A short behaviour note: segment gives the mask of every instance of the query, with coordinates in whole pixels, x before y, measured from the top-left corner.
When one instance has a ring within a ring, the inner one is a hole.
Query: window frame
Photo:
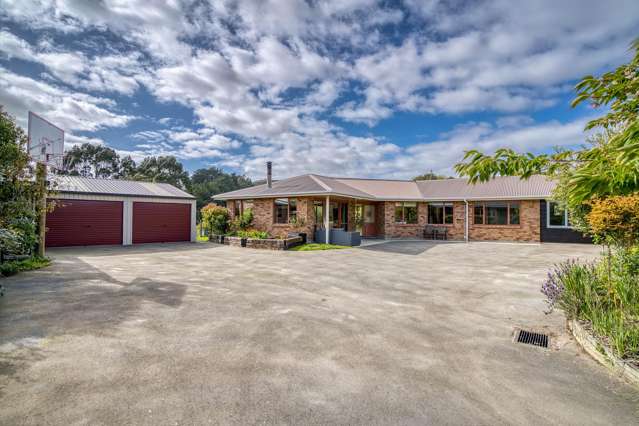
[[[520,201],[507,201],[496,200],[492,201],[474,202],[473,205],[473,221],[472,225],[494,227],[501,227],[505,226],[516,227],[521,227],[521,210],[522,210]],[[507,224],[487,224],[487,205],[494,202],[505,203],[507,208]],[[511,224],[511,205],[516,205],[519,211],[518,218],[519,223]],[[482,223],[477,223],[476,220],[477,214],[476,216],[475,210],[478,206],[482,208]]]
[[[557,202],[546,200],[546,227],[550,229],[575,229],[570,223],[568,213],[568,209],[564,208],[564,225],[551,225],[550,220],[551,204],[558,204]]]
[[[287,225],[291,223],[291,201],[292,199],[295,205],[294,210],[294,217],[297,218],[297,198],[293,197],[281,197],[273,200],[273,225]],[[275,202],[279,199],[286,199],[287,203],[286,222],[281,222],[277,221],[277,212],[278,204]]]
[[[427,225],[444,226],[453,226],[455,221],[454,206],[454,202],[428,202],[427,204],[426,219]],[[435,206],[439,206],[443,208],[442,217],[443,223],[432,223],[430,219],[430,205]],[[450,223],[446,223],[446,207],[452,207],[451,221]]]
[[[419,204],[416,202],[407,202],[401,201],[403,202],[395,202],[394,207],[394,223],[397,225],[419,225]],[[408,207],[415,208],[415,222],[407,222],[406,219],[407,215],[406,214],[406,208]],[[397,209],[401,207],[401,222],[397,216]],[[406,204],[411,204],[407,207]]]

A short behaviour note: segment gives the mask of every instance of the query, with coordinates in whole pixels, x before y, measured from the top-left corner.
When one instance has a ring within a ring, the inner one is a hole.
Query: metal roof
[[[343,196],[357,199],[399,201],[473,200],[506,199],[541,199],[551,197],[556,183],[539,174],[525,180],[517,177],[497,177],[487,182],[471,184],[464,178],[422,181],[408,181],[373,179],[339,178],[308,174],[273,182],[271,189],[265,184],[213,196],[218,200],[264,198],[311,195],[324,196],[328,195]]]
[[[111,179],[93,178],[75,176],[57,176],[54,180],[55,184],[52,190],[62,193],[75,193],[146,197],[193,199],[196,198],[171,184]]]

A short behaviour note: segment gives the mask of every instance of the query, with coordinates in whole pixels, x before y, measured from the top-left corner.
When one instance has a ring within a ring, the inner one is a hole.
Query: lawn
[[[331,244],[319,243],[309,243],[297,246],[288,250],[295,251],[311,251],[326,250],[341,249],[348,248],[348,246],[344,246]]]

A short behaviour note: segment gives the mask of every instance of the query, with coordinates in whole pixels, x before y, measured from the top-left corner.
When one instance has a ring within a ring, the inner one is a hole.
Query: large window
[[[418,224],[417,207],[417,202],[397,202],[395,205],[395,222],[403,224]]]
[[[520,208],[519,203],[513,202],[488,202],[475,204],[473,211],[474,224],[479,225],[520,225]]]
[[[292,198],[281,198],[275,200],[274,205],[274,223],[280,224],[284,224],[296,221],[296,199]]]
[[[428,224],[453,224],[453,203],[428,203]]]
[[[549,201],[545,204],[547,204],[547,226],[550,228],[570,228],[571,226],[569,218],[567,209],[561,207],[558,203]]]

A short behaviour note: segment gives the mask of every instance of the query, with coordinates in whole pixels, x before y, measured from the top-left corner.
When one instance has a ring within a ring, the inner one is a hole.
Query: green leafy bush
[[[15,261],[11,261],[0,264],[0,275],[6,276],[10,276],[15,274],[19,272],[33,270],[41,268],[50,265],[51,261],[47,258],[43,258],[35,256],[23,260]]]
[[[252,225],[254,217],[251,209],[245,209],[242,214],[232,221],[231,226],[231,231],[236,233],[240,231],[246,231],[250,229]]]
[[[202,222],[202,226],[208,228],[210,235],[222,235],[227,232],[229,225],[229,211],[225,208],[211,203],[205,206],[201,210]]]
[[[551,311],[554,306],[560,307],[569,319],[576,319],[590,324],[593,330],[619,357],[639,363],[639,248],[629,249],[620,248],[596,262],[586,264],[570,261],[558,265],[549,274],[542,287],[542,292],[546,295]]]
[[[236,236],[243,238],[262,239],[266,239],[270,238],[268,233],[264,231],[260,231],[253,229],[249,230],[240,230],[236,232]]]

